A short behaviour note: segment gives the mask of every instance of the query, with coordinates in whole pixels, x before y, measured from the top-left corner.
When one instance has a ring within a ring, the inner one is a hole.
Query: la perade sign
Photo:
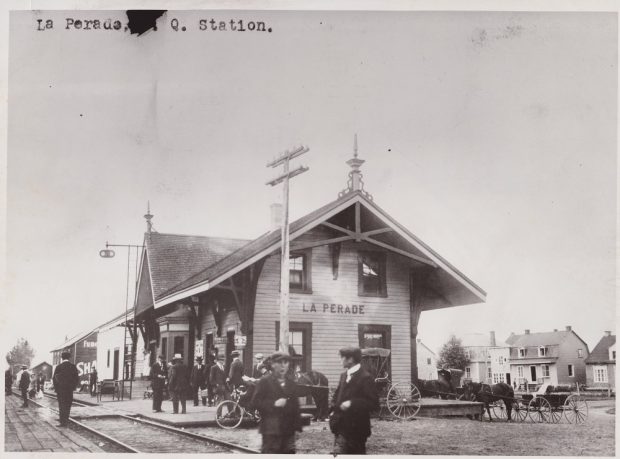
[[[350,304],[306,303],[302,303],[302,312],[307,313],[320,313],[329,314],[352,315],[365,315],[364,311],[365,305]]]

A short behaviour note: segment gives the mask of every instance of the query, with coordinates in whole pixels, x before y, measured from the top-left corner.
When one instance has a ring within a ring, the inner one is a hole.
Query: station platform
[[[13,396],[5,396],[5,452],[105,452],[99,446],[68,428],[55,427],[58,422],[56,416],[46,409],[40,408],[32,403],[26,408],[21,407],[22,401],[20,397]]]

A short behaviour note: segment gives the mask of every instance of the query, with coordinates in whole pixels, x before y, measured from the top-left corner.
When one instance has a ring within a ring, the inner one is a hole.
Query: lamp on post
[[[137,263],[137,252],[139,248],[143,248],[143,245],[123,244],[109,244],[106,240],[105,249],[100,250],[99,255],[103,258],[113,258],[116,252],[109,247],[127,247],[127,264],[126,287],[125,314],[124,326],[125,330],[124,334],[123,351],[123,371],[121,383],[121,399],[124,399],[124,388],[126,377],[128,375],[129,383],[129,399],[132,399],[132,387],[134,367],[135,366],[133,350],[130,355],[130,367],[127,369],[127,347],[128,317],[129,280],[130,272],[130,256],[132,248],[136,248],[136,265]],[[134,313],[133,322],[135,328],[135,306],[133,312]],[[129,332],[133,341],[135,333]],[[134,346],[132,343],[132,350]]]

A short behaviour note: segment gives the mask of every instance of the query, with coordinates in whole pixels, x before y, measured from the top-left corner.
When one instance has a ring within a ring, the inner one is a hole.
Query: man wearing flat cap
[[[274,454],[295,454],[295,433],[301,430],[301,417],[298,397],[306,395],[305,391],[301,390],[293,380],[287,377],[290,363],[290,356],[282,352],[275,352],[270,358],[272,372],[259,380],[256,387],[251,404],[259,410],[261,417],[259,428],[262,438],[261,453]]]
[[[21,365],[20,380],[19,378],[18,386],[21,392],[23,402],[21,407],[28,407],[28,390],[30,383],[30,374],[27,370],[27,365]]]
[[[334,449],[333,454],[366,454],[366,440],[371,434],[370,413],[379,409],[379,402],[373,377],[361,367],[361,350],[356,347],[346,347],[339,350],[342,364],[346,371],[341,374],[338,386],[333,395],[330,412],[330,427],[335,436]]]
[[[196,364],[193,366],[191,374],[190,382],[193,398],[194,406],[199,406],[199,392],[206,387],[205,384],[205,367],[202,363],[202,357],[197,355],[196,359]],[[206,397],[202,397],[203,405],[206,405]]]
[[[261,353],[257,353],[255,356],[256,363],[253,365],[251,377],[255,379],[260,379],[266,371],[266,369],[264,363],[264,355]]]
[[[241,352],[237,350],[233,350],[231,354],[233,360],[230,367],[228,379],[229,383],[235,388],[236,388],[243,383],[244,368],[243,363],[240,358]]]

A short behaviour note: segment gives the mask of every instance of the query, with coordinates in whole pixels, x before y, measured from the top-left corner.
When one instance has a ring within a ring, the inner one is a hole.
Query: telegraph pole
[[[265,166],[274,168],[280,165],[284,165],[284,173],[265,184],[273,186],[283,182],[282,232],[281,267],[280,306],[280,328],[279,347],[282,352],[288,352],[289,338],[289,323],[288,316],[289,294],[289,180],[294,177],[307,171],[309,168],[305,166],[300,166],[290,172],[289,165],[290,160],[308,152],[309,148],[301,146],[290,151],[288,150]]]

